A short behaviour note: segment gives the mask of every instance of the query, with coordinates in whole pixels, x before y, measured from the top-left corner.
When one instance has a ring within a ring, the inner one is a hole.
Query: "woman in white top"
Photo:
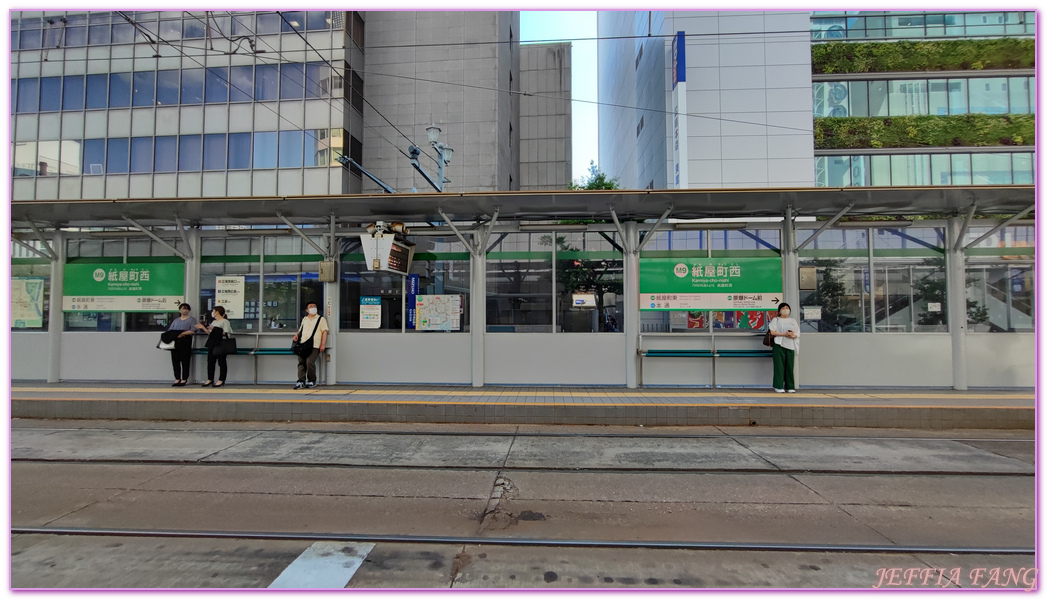
[[[799,347],[799,324],[794,318],[790,318],[791,308],[787,303],[781,303],[778,308],[778,316],[771,320],[768,327],[773,337],[772,351],[773,371],[773,385],[775,392],[780,393],[788,392],[795,393],[794,369],[795,365],[795,357]]]
[[[202,387],[223,387],[227,373],[227,355],[215,355],[214,350],[214,345],[209,337],[208,344],[208,379]],[[231,322],[226,318],[226,309],[219,304],[212,311],[213,320],[210,326],[205,326],[197,323],[196,327],[210,334],[218,327],[223,334],[232,334]],[[219,379],[215,381],[215,370],[216,362],[219,368]]]

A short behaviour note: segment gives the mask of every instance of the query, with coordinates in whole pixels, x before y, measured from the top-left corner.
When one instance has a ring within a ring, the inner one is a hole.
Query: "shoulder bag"
[[[769,347],[773,347],[774,343],[774,337],[772,334],[771,324],[769,322],[767,331],[764,336],[762,341],[763,345]]]
[[[308,358],[311,354],[313,350],[313,343],[312,343],[319,325],[319,320],[318,320],[309,339],[303,342],[301,341],[302,337],[302,328],[301,326],[298,332],[298,341],[292,341],[290,350],[296,355],[303,358]]]
[[[212,351],[215,356],[233,355],[238,354],[238,351],[235,337],[231,337],[227,334],[223,333],[218,345],[214,346]]]

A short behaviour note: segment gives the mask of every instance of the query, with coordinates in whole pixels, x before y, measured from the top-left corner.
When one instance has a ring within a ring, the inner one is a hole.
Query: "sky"
[[[589,38],[596,38],[596,11],[521,11],[521,43],[527,42]],[[588,177],[590,161],[598,162],[598,110],[595,104],[572,102],[572,179],[577,182],[584,180]],[[572,99],[597,101],[597,41],[572,41]]]

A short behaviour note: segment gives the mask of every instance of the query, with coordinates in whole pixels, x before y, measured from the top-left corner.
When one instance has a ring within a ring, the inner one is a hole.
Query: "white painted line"
[[[268,587],[287,589],[337,589],[344,588],[361,565],[368,554],[374,547],[375,543],[350,543],[325,541],[314,543],[289,565]]]

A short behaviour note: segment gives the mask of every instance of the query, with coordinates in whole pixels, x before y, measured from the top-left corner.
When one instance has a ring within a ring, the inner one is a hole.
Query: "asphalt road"
[[[129,588],[267,587],[279,582],[320,582],[316,561],[338,562],[329,585],[362,588],[417,587],[647,588],[1030,587],[1032,553],[1001,554],[1034,546],[1034,432],[747,428],[674,428],[226,423],[168,423],[15,420],[12,431],[12,588],[116,587]],[[168,537],[172,532],[194,532],[192,537]]]

